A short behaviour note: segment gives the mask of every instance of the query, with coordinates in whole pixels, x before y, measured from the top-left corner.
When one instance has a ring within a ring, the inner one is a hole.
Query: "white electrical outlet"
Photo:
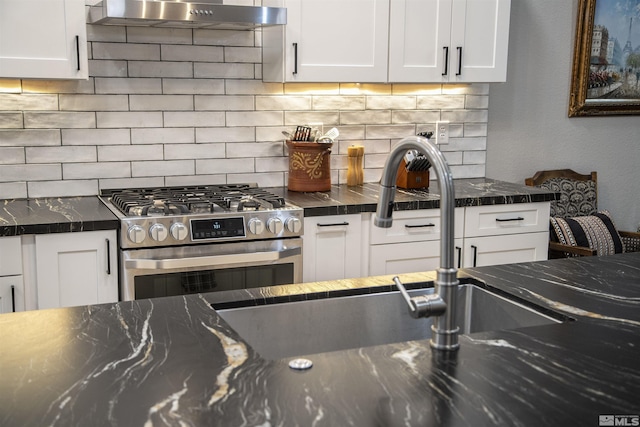
[[[449,121],[436,121],[436,144],[440,145],[449,143]]]

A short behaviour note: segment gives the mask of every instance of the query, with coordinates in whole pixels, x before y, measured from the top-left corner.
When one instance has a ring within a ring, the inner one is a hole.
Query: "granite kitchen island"
[[[96,426],[101,425],[138,426],[340,425],[371,426],[421,425],[473,426],[488,425],[598,425],[600,415],[639,415],[640,409],[640,254],[558,260],[460,270],[460,279],[482,282],[573,319],[557,324],[460,336],[461,348],[453,358],[435,354],[424,340],[311,355],[314,366],[307,371],[293,371],[286,360],[268,360],[262,357],[219,317],[211,304],[232,304],[240,300],[261,304],[344,295],[364,286],[372,291],[391,289],[389,276],[136,301],[0,315],[0,425]],[[404,282],[434,280],[433,271],[401,276]]]

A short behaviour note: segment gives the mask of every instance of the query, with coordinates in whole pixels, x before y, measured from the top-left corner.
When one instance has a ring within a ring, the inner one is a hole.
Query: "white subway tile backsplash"
[[[131,144],[184,144],[193,143],[195,140],[195,132],[193,128],[139,128],[135,129],[131,129]]]
[[[129,95],[129,107],[131,111],[187,111],[194,110],[194,100],[192,95]]]
[[[279,111],[260,111],[238,112],[228,111],[226,114],[226,126],[255,126],[278,125],[283,123],[283,113]]]
[[[72,95],[62,94],[60,97],[60,111],[127,111],[129,104],[129,97],[126,95]]]
[[[23,128],[23,112],[0,112],[0,129]]]
[[[248,173],[255,172],[254,159],[242,159],[196,159],[196,172],[198,175],[209,174]]]
[[[196,128],[196,142],[199,143],[224,142],[247,142],[256,141],[256,128],[252,127],[209,127],[205,128]]]
[[[162,78],[162,93],[167,94],[196,94],[200,95],[213,94],[224,94],[224,80],[220,79],[208,79]]]
[[[127,43],[149,43],[160,44],[165,43],[175,45],[192,44],[193,40],[192,35],[192,30],[187,28],[183,29],[177,28],[143,27],[130,26],[132,27],[127,27]]]
[[[27,188],[27,182],[12,182],[4,183],[0,182],[0,199],[11,199],[26,198],[28,197]]]
[[[136,61],[144,60],[151,61],[160,61],[160,45],[156,44],[115,43],[94,42],[92,44],[93,59],[110,59]]]
[[[155,145],[135,145],[113,146],[101,146],[97,147],[98,159],[99,162],[130,161],[139,160],[162,160],[164,157],[163,146],[159,144]]]
[[[207,110],[216,111],[254,111],[254,97],[246,95],[235,96],[233,95],[195,95],[195,109],[199,111]]]
[[[88,145],[92,146],[109,145],[127,145],[131,143],[131,134],[132,130],[126,129],[62,129],[61,132],[63,145]]]
[[[168,176],[177,175],[195,175],[195,160],[165,160],[163,161],[135,161],[131,163],[132,177],[138,177]]]
[[[95,78],[95,92],[98,94],[162,94],[162,80],[159,78]]]
[[[28,196],[32,198],[57,197],[90,196],[98,193],[98,180],[64,180],[62,181],[50,181],[28,182]]]
[[[245,79],[253,79],[255,76],[255,72],[253,64],[248,64],[239,63],[235,64],[219,63],[193,63],[193,75],[197,78],[218,78],[222,79],[226,78]]]
[[[96,113],[92,112],[34,112],[24,111],[24,126],[26,129],[77,128],[88,128],[96,126]]]
[[[62,146],[58,147],[26,147],[26,163],[62,163],[85,162],[93,162],[97,161],[96,147],[92,146]]]
[[[284,142],[257,142],[249,143],[235,142],[226,144],[226,154],[227,158],[236,158],[240,157],[245,158],[250,158],[275,157],[284,155]]]
[[[168,127],[197,127],[220,126],[225,126],[225,113],[221,112],[163,112],[164,121],[164,125]]]
[[[126,178],[131,177],[131,167],[129,162],[107,162],[95,163],[67,163],[62,165],[62,175],[65,180],[89,179],[104,178]]]
[[[254,182],[262,186],[285,186],[288,173],[288,152],[282,130],[294,131],[296,125],[321,123],[325,132],[335,126],[341,134],[332,148],[332,181],[346,182],[347,148],[351,145],[365,146],[365,182],[377,182],[391,147],[402,138],[423,131],[434,131],[436,120],[450,120],[450,144],[440,147],[450,164],[455,178],[484,177],[486,157],[489,84],[458,84],[262,83],[261,31],[149,28],[88,25],[89,80],[76,81],[0,79],[0,197],[47,197],[97,194],[103,188],[117,188]],[[260,4],[260,0],[242,0]]]
[[[187,78],[194,77],[194,71],[193,64],[189,62],[172,62],[166,61],[162,62],[148,61],[129,61],[128,66],[128,72],[130,77],[137,78],[159,77],[182,78]]]
[[[89,60],[89,74],[96,77],[127,77],[127,61],[121,60]]]
[[[24,148],[20,147],[0,147],[0,164],[18,164],[25,163],[25,152]]]
[[[49,94],[0,94],[0,111],[23,110],[58,110],[58,96]]]
[[[61,179],[61,164],[19,164],[17,165],[0,165],[0,182],[31,181],[42,181],[57,180]]]
[[[61,145],[61,141],[60,130],[56,129],[52,129],[48,130],[0,130],[0,146],[50,146]]]
[[[212,46],[195,46],[173,45],[161,45],[161,57],[163,61],[181,61],[204,62],[224,62],[224,48]]]
[[[163,121],[162,112],[97,112],[96,115],[97,119],[96,123],[98,128],[139,128],[150,127],[157,128],[163,126]]]
[[[171,159],[201,159],[216,158],[225,159],[225,143],[213,143],[211,144],[164,144],[164,158],[168,160]]]

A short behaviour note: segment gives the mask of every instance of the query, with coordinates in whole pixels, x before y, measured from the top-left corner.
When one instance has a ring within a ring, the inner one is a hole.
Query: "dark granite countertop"
[[[117,229],[119,225],[117,218],[96,196],[80,197],[0,200],[0,236]],[[354,187],[343,185],[333,185],[330,192],[303,193],[288,191],[285,187],[269,188],[270,191],[283,196],[291,203],[304,209],[304,216],[319,216],[368,212],[375,212],[379,190],[379,184],[370,184]],[[524,203],[554,200],[557,194],[543,190],[505,182],[482,178],[454,180],[456,200],[456,206],[473,206],[491,204]],[[439,187],[437,182],[431,180],[429,189],[419,190],[398,190],[395,199],[395,210],[431,209],[439,207]]]
[[[425,340],[310,355],[315,365],[307,371],[293,371],[286,360],[265,360],[219,317],[210,304],[242,298],[260,304],[286,299],[320,298],[362,287],[384,289],[390,285],[389,276],[248,290],[237,293],[204,294],[0,315],[0,425],[110,426],[418,426],[576,426],[599,425],[599,415],[640,415],[640,254],[556,260],[461,270],[460,279],[482,282],[575,319],[563,323],[510,330],[477,333],[460,337],[461,348],[453,358],[432,351]],[[432,271],[403,276],[404,282],[432,280]]]
[[[285,188],[272,188],[273,191],[284,196],[286,200],[304,209],[304,217],[346,214],[355,214],[365,212],[375,212],[380,188],[378,183],[367,183],[359,186],[349,187],[345,185],[334,185],[329,192],[304,193],[289,191]],[[556,199],[557,194],[546,190],[500,181],[484,178],[454,180],[454,188],[457,207],[550,201]],[[440,197],[438,181],[431,181],[428,189],[398,189],[396,193],[394,210],[438,209]]]
[[[26,234],[38,234],[118,229],[119,225],[117,218],[97,197],[91,196],[84,197],[47,198],[37,199],[14,199],[0,200],[0,236],[12,236]]]

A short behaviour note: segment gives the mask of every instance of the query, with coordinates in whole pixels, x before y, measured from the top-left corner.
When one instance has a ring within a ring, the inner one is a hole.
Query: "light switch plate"
[[[436,121],[436,144],[440,145],[449,143],[449,121]]]

